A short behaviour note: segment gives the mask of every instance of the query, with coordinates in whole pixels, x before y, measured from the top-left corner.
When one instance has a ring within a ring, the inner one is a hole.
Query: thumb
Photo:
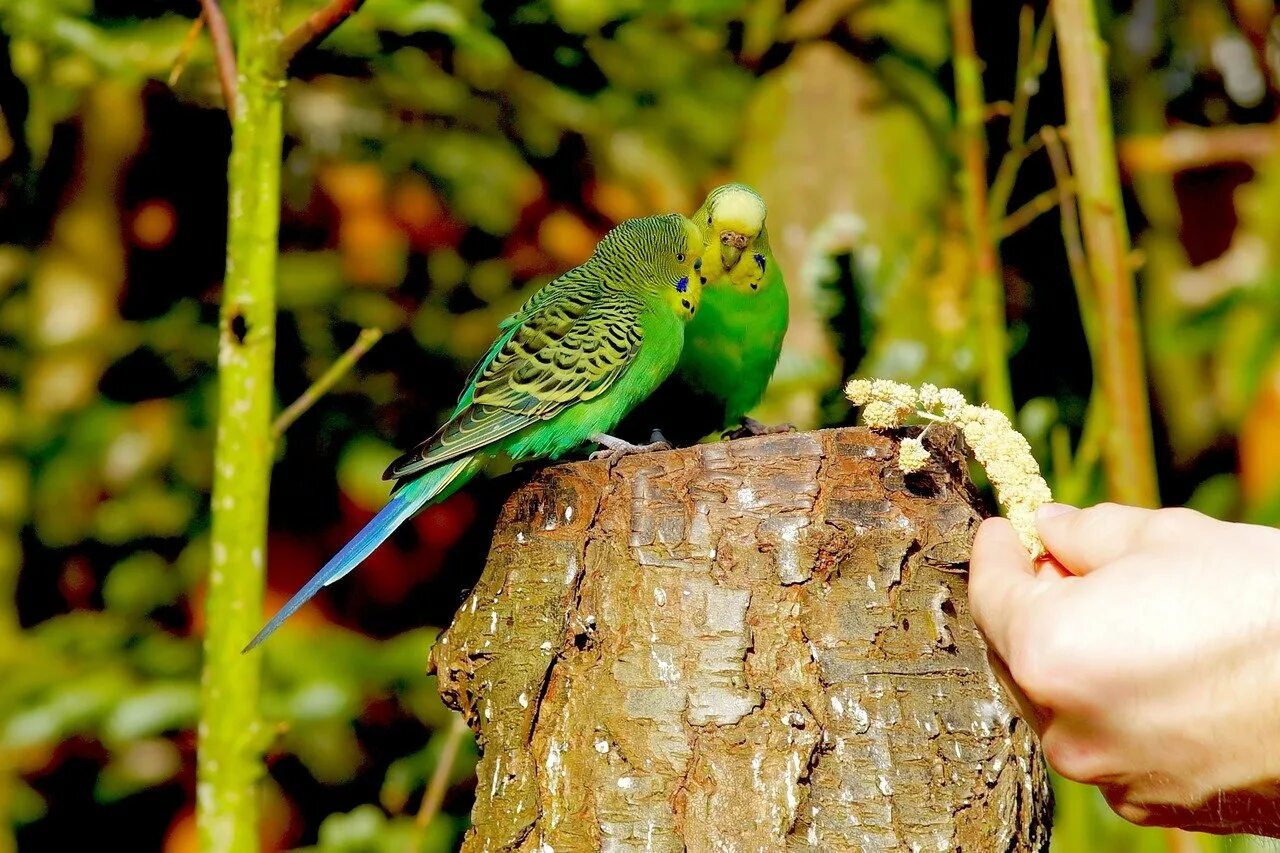
[[[978,627],[999,656],[1006,659],[1014,643],[1013,628],[1036,584],[1036,575],[1028,552],[1010,523],[1005,518],[991,517],[982,523],[975,538],[970,563],[968,590],[971,613]]]
[[[1104,502],[1091,508],[1079,509],[1061,504],[1048,504],[1040,508],[1036,516],[1037,530],[1046,549],[1058,563],[1075,575],[1087,574],[1124,556],[1149,542],[1152,523],[1160,511]]]

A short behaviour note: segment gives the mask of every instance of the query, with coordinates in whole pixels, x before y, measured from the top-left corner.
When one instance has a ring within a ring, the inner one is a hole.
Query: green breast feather
[[[760,402],[778,361],[789,318],[788,296],[780,268],[770,255],[765,257],[766,272],[758,291],[746,291],[723,284],[711,284],[706,287],[699,312],[686,331],[686,343],[677,369],[679,378],[704,395],[724,402],[720,421],[713,430],[734,426]]]

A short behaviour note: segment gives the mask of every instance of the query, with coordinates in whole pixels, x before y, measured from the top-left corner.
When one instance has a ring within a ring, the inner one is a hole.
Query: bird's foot
[[[795,432],[796,428],[793,424],[787,423],[771,426],[749,417],[744,417],[739,427],[724,433],[723,439],[727,440],[776,434]]]
[[[607,434],[590,435],[590,439],[601,446],[599,450],[592,452],[588,458],[592,460],[607,460],[611,467],[624,457],[628,455],[669,450],[673,449],[673,445],[664,437],[660,430],[655,429],[652,433],[650,442],[645,444],[634,444]]]

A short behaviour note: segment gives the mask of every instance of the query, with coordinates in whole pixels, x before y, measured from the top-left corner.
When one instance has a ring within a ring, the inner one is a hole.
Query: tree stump
[[[1037,742],[989,669],[985,646],[968,613],[963,574],[981,509],[967,474],[958,433],[936,425],[925,436],[933,457],[926,470],[906,476],[896,467],[897,437],[858,428],[776,435],[625,458],[612,468],[600,461],[544,469],[510,498],[501,514],[484,574],[431,654],[445,702],[465,714],[482,748],[473,818],[464,851],[657,851],[888,850],[1040,851],[1048,848],[1051,796]]]

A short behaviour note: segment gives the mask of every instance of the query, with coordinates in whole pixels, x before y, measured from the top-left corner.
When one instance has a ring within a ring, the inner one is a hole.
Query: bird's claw
[[[771,426],[749,417],[744,417],[740,426],[724,433],[723,439],[728,440],[784,433],[795,432],[796,428],[793,424],[787,423]]]
[[[606,459],[611,467],[626,456],[636,454],[672,450],[673,446],[663,435],[660,430],[655,429],[651,435],[651,441],[644,444],[634,444],[612,436],[604,435],[592,436],[592,440],[601,445],[601,448],[591,453],[588,458],[593,461]]]

